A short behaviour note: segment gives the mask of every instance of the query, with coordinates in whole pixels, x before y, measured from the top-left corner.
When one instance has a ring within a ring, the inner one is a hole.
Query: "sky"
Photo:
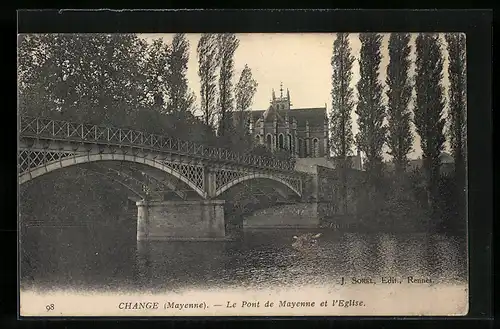
[[[333,43],[336,37],[334,33],[250,33],[236,35],[240,42],[234,56],[234,69],[233,86],[237,81],[246,63],[251,68],[253,76],[258,84],[252,107],[254,109],[266,109],[269,105],[273,87],[278,97],[281,82],[286,93],[287,87],[290,92],[292,108],[315,107],[321,107],[325,106],[330,113],[332,100],[331,93],[331,77],[332,73],[331,60],[333,49]],[[196,95],[198,106],[200,99],[200,87],[196,49],[201,34],[185,34],[190,44],[190,53],[187,76],[189,87]],[[382,34],[383,38],[381,50],[382,60],[380,67],[380,80],[384,83],[386,75],[386,67],[389,61],[387,49],[389,34]],[[349,35],[352,56],[358,59],[361,46],[357,32]],[[174,34],[143,34],[139,36],[149,41],[158,38],[163,38],[169,44]],[[353,77],[351,85],[354,89],[354,99],[358,98],[355,86],[359,78],[359,66],[356,60],[352,67]],[[443,39],[442,51],[445,59],[443,71],[443,86],[448,86],[447,61],[447,54],[445,44]],[[421,156],[420,140],[414,132],[415,142],[409,157],[414,158]],[[353,132],[355,136],[358,130],[356,115],[353,110],[352,118]],[[412,58],[415,52],[414,42],[417,34],[411,34]],[[413,73],[414,64],[410,69]],[[446,150],[450,147],[447,143]],[[386,159],[391,158],[386,155]]]

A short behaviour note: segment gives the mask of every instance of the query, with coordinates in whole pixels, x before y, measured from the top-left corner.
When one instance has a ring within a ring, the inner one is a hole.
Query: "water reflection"
[[[395,237],[388,234],[381,234],[377,240],[376,247],[377,259],[379,259],[379,265],[378,263],[379,271],[379,275],[387,275],[395,272],[397,268],[398,262],[397,256],[398,254],[398,249],[397,240]]]
[[[21,253],[21,283],[23,287],[52,288],[83,288],[171,291],[195,287],[201,288],[246,287],[257,289],[272,286],[297,286],[309,284],[337,284],[341,276],[349,277],[412,276],[431,276],[434,281],[466,281],[466,261],[465,242],[456,238],[437,235],[410,234],[402,235],[345,233],[324,231],[314,252],[304,253],[292,248],[293,237],[311,230],[246,230],[239,241],[229,242],[135,242],[135,225],[89,225],[84,227],[60,228],[31,228],[23,230]]]
[[[435,263],[434,267],[438,275],[445,276],[450,280],[466,276],[466,268],[467,264],[463,257],[466,252],[464,243],[455,237],[446,238],[442,236],[433,236],[433,243],[434,247],[433,259]],[[451,250],[455,251],[457,252],[448,252]]]

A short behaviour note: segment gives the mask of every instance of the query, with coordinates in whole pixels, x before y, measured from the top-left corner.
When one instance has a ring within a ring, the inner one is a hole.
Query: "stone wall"
[[[201,201],[141,201],[137,202],[138,212],[138,221],[137,240],[202,240],[221,239],[225,238],[224,211],[224,200],[203,200]]]
[[[352,169],[347,169],[345,173],[346,177],[346,199],[342,192],[342,179],[340,170],[317,166],[317,186],[318,215],[322,222],[326,222],[341,218],[342,222],[354,220],[359,211],[362,202],[364,189],[364,180],[365,172]]]
[[[317,203],[311,203],[279,204],[269,208],[259,210],[243,219],[243,226],[250,228],[298,228],[317,227],[319,223]]]
[[[317,166],[320,166],[332,169],[334,169],[334,163],[327,158],[323,157],[321,158],[297,158],[295,164],[295,170],[298,171],[315,174],[317,173]]]

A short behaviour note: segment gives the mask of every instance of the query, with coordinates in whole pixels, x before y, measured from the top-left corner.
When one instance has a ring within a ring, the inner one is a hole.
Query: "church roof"
[[[310,126],[322,126],[324,123],[324,119],[326,115],[326,108],[296,108],[298,109],[282,110],[277,110],[278,115],[282,118],[285,118],[287,111],[290,118],[290,122],[293,122],[293,118],[295,118],[298,126],[305,126],[307,120]],[[263,110],[252,110],[248,112],[252,115],[254,122],[261,118],[265,111]],[[275,119],[271,116],[268,116],[267,120],[271,120]]]

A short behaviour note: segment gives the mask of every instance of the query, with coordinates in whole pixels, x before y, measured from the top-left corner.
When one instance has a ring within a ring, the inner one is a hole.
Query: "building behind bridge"
[[[251,135],[255,139],[256,143],[265,145],[273,151],[281,149],[289,151],[294,157],[303,158],[316,158],[325,157],[328,153],[328,120],[326,107],[314,108],[293,108],[291,103],[290,92],[286,90],[286,96],[283,95],[283,90],[281,87],[279,96],[277,98],[273,89],[272,96],[269,107],[265,110],[253,110],[249,111],[248,123]]]
[[[256,144],[264,145],[272,151],[283,150],[290,152],[293,157],[297,159],[298,170],[310,171],[307,168],[316,165],[335,168],[335,161],[330,157],[329,146],[329,122],[326,103],[324,107],[294,108],[291,99],[288,88],[285,95],[281,85],[279,98],[273,89],[269,107],[265,110],[253,110],[245,111],[246,118],[250,133]],[[361,159],[359,154],[350,157],[353,169],[361,170]],[[240,112],[235,112],[235,121],[239,119]]]

